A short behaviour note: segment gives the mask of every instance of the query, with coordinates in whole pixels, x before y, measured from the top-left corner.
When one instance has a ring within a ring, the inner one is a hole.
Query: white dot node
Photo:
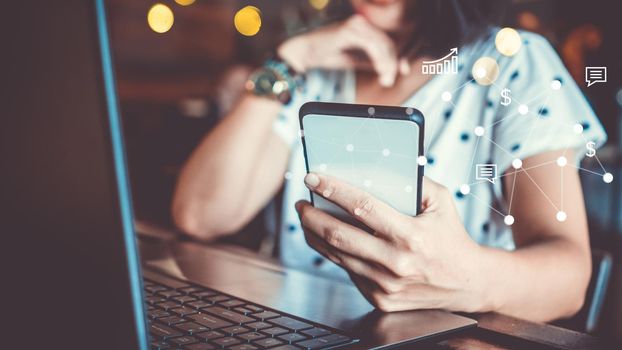
[[[371,117],[372,116],[375,114],[375,108],[373,107],[369,107],[368,109],[368,113]]]
[[[603,181],[606,183],[611,183],[613,180],[613,175],[610,173],[608,172],[603,175]]]
[[[418,165],[422,166],[427,164],[427,158],[424,156],[419,156],[417,159],[417,161]]]
[[[446,91],[442,93],[441,97],[443,101],[448,102],[452,99],[452,94],[448,91]]]
[[[529,109],[527,105],[523,104],[521,104],[518,109],[518,112],[522,115],[526,115],[529,111]]]
[[[405,109],[405,111],[407,115],[412,115],[414,113],[414,109],[409,107]]]
[[[353,152],[354,149],[354,145],[350,144],[347,144],[346,146],[346,150],[349,152]]]
[[[386,148],[382,150],[382,154],[384,157],[388,157],[390,154],[391,153],[389,149],[387,148]]]
[[[365,187],[371,187],[372,185],[372,181],[368,179],[363,181],[365,182],[363,183]]]
[[[410,193],[413,191],[413,187],[411,185],[407,185],[406,187],[405,185],[405,189],[404,187],[405,192]]]
[[[475,77],[478,78],[482,78],[486,77],[487,72],[485,68],[481,67],[477,67],[475,71]]]
[[[560,81],[556,79],[551,82],[551,88],[554,90],[559,90],[561,87],[561,81]]]
[[[567,158],[563,156],[560,156],[556,161],[558,166],[563,167],[567,165]]]
[[[512,167],[515,169],[520,169],[522,167],[522,163],[521,159],[517,159],[519,158],[512,160]]]
[[[480,137],[484,135],[485,131],[484,127],[480,126],[478,126],[474,128],[474,132],[476,136]]]
[[[284,177],[286,180],[290,180],[291,179],[293,175],[292,173],[288,171],[289,172],[285,172]]]
[[[460,192],[464,195],[466,195],[470,193],[470,186],[467,184],[462,184],[460,187]]]
[[[323,163],[321,165],[320,163],[319,169],[322,171],[326,171],[327,167],[327,164]]]
[[[576,134],[580,134],[582,133],[584,129],[582,125],[578,123],[573,126],[573,130]]]
[[[556,217],[557,221],[562,222],[566,221],[567,217],[567,214],[563,211],[559,211],[556,213]]]
[[[514,222],[514,217],[512,215],[508,215],[504,217],[504,222],[507,226],[511,226]]]

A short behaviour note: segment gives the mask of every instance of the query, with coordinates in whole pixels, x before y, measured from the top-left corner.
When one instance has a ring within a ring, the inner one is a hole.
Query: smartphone
[[[414,216],[421,211],[421,186],[425,162],[420,161],[423,156],[424,122],[424,115],[416,108],[316,102],[308,102],[301,107],[299,113],[300,129],[307,172],[314,172],[335,177],[367,192],[388,204],[403,214]],[[311,199],[314,206],[321,209],[342,220],[360,227],[360,223],[341,208],[311,191]]]

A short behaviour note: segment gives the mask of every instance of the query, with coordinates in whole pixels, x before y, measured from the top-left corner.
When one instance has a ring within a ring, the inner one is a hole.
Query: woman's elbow
[[[240,229],[231,216],[215,208],[210,208],[210,205],[203,203],[191,203],[175,200],[172,207],[172,218],[177,228],[195,239],[204,240],[210,240],[221,236],[235,232]]]

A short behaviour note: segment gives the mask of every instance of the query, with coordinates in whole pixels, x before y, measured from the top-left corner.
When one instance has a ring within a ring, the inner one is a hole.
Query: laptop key
[[[263,339],[258,340],[251,342],[254,344],[264,348],[273,347],[278,345],[282,345],[283,343],[282,341],[275,338],[265,338]]]
[[[170,316],[171,314],[168,312],[162,310],[156,309],[148,311],[148,317],[154,319]]]
[[[298,347],[293,345],[283,345],[275,348],[271,348],[270,350],[299,350],[302,349]]]
[[[199,291],[201,292],[196,292],[189,294],[198,299],[202,299],[213,296],[217,295],[217,293],[209,291]]]
[[[218,345],[224,348],[225,347],[229,347],[233,345],[241,344],[241,340],[231,337],[225,337],[223,338],[219,338],[212,341],[213,343]]]
[[[250,342],[251,341],[263,338],[267,337],[265,336],[267,335],[257,332],[248,332],[250,333],[246,333],[237,335],[237,337]]]
[[[174,300],[180,303],[181,304],[185,304],[191,302],[198,300],[197,299],[191,296],[187,295],[180,295],[182,296],[178,296],[171,298]]]
[[[221,329],[222,332],[224,332],[229,335],[234,335],[242,333],[245,333],[251,330],[247,328],[242,326],[232,326],[230,327],[229,327]]]
[[[212,345],[207,343],[196,343],[192,344],[183,346],[183,349],[188,350],[212,350],[217,348]]]
[[[278,336],[278,338],[288,343],[293,343],[307,339],[308,338],[299,333],[289,333],[284,335]]]
[[[195,301],[187,303],[186,306],[188,306],[198,310],[199,309],[211,306],[211,304],[207,302],[199,300],[197,301]]]
[[[313,338],[319,337],[327,335],[332,334],[331,332],[325,329],[317,327],[301,331],[301,333]]]
[[[195,293],[205,291],[205,288],[203,288],[195,286],[188,286],[190,287],[186,287],[178,288],[177,291],[181,292],[179,293],[188,294]]]
[[[169,288],[159,285],[152,284],[154,285],[149,285],[144,287],[145,290],[151,293],[156,293],[161,291],[168,290]]]
[[[283,328],[279,327],[270,327],[272,328],[267,328],[262,330],[261,332],[273,337],[284,334],[289,332],[289,331]]]
[[[263,311],[263,312],[251,314],[250,316],[254,317],[263,321],[269,319],[278,317],[282,315],[280,315],[274,312],[268,311]]]
[[[211,329],[218,329],[234,325],[232,323],[225,321],[207,314],[195,314],[188,317],[198,323]]]
[[[239,313],[243,313],[241,314],[247,315],[253,313],[253,311],[249,309],[242,307],[238,307],[234,308],[234,312],[235,311]]]
[[[213,304],[215,304],[224,301],[229,300],[230,298],[224,295],[216,295],[208,297],[202,299]]]
[[[197,313],[197,311],[191,308],[187,307],[180,307],[169,310],[173,313],[181,317],[183,317]]]
[[[309,349],[317,349],[336,345],[348,342],[351,339],[343,335],[335,334],[326,336],[296,343],[296,345]]]
[[[185,322],[187,322],[187,321],[179,317],[175,316],[168,316],[170,317],[166,317],[158,319],[158,321],[167,325],[173,325]]]
[[[153,323],[149,325],[149,333],[158,338],[167,339],[174,337],[180,336],[184,335],[182,333],[170,327],[160,324],[157,323]]]
[[[162,291],[155,293],[158,295],[162,297],[169,298],[182,295],[180,292],[173,290],[164,290],[166,291]]]
[[[240,344],[238,345],[233,346],[227,349],[231,350],[254,350],[259,349],[259,348],[250,344]]]
[[[199,341],[195,338],[191,336],[183,336],[181,337],[176,337],[169,340],[167,341],[170,343],[179,346],[196,343]]]
[[[215,339],[221,338],[225,336],[226,335],[218,331],[206,331],[208,332],[204,332],[196,334],[195,333],[195,337],[196,337],[202,341],[211,341]]]
[[[184,331],[190,335],[210,330],[209,328],[194,322],[185,322],[187,323],[183,323],[175,325],[175,328]]]
[[[226,301],[220,302],[217,304],[219,305],[226,308],[232,308],[240,306],[246,304],[243,301],[235,299],[231,299]]]
[[[270,319],[269,322],[291,330],[293,331],[297,331],[306,329],[314,327],[312,325],[292,318],[283,316],[278,318]]]
[[[151,297],[147,297],[144,299],[147,304],[149,304],[153,305],[157,303],[165,302],[166,300],[165,298],[158,296],[149,296]]]
[[[255,319],[220,307],[210,307],[202,309],[202,311],[216,316],[227,320],[236,324],[242,324],[256,321]]]
[[[256,331],[261,330],[267,328],[273,327],[274,325],[265,322],[259,321],[257,322],[256,322],[245,324],[245,326],[250,328]]]
[[[176,302],[172,301],[167,301],[163,302],[156,304],[157,307],[166,311],[168,311],[174,308],[177,308],[181,306],[181,305]]]
[[[170,349],[171,347],[169,344],[163,341],[152,341],[150,344],[150,348],[153,350],[161,350]]]
[[[251,310],[253,312],[259,312],[264,311],[264,309],[258,306],[252,304],[248,304],[244,306],[247,309]]]

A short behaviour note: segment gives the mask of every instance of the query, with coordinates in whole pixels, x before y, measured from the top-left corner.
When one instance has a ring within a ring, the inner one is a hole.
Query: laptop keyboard
[[[151,338],[151,349],[176,349],[199,350],[221,349],[242,350],[269,349],[274,350],[321,349],[342,347],[357,341],[335,330],[298,318],[203,287],[163,277],[144,280],[145,300],[147,307],[148,325]]]

